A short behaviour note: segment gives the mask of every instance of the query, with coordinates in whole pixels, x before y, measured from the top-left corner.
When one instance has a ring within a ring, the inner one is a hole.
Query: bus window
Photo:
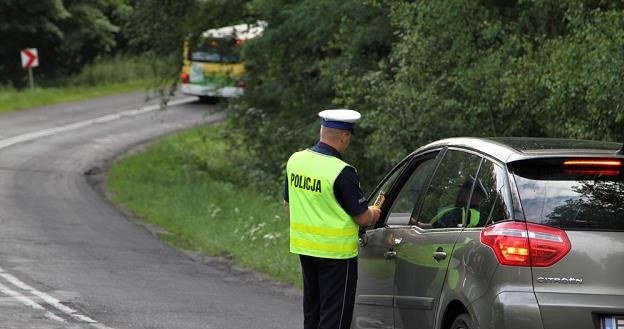
[[[240,47],[237,43],[236,39],[226,39],[202,38],[197,46],[191,50],[189,59],[192,61],[219,63],[221,62],[226,63],[236,63],[240,62],[239,51]]]

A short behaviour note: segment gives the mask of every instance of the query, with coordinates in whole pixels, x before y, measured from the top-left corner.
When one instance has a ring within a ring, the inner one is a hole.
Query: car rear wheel
[[[475,329],[475,327],[469,315],[465,313],[463,313],[456,317],[451,326],[450,329]]]

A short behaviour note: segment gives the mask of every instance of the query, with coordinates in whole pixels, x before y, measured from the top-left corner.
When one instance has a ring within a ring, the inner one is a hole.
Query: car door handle
[[[447,257],[447,253],[444,251],[437,251],[433,253],[433,257],[435,260],[439,262],[439,261],[443,260]]]
[[[360,248],[361,247],[365,247],[367,245],[368,241],[368,237],[365,232],[364,234],[360,236],[358,240]]]
[[[396,257],[397,253],[398,252],[394,251],[390,250],[392,251],[388,251],[384,253],[384,257],[387,259],[394,259]]]

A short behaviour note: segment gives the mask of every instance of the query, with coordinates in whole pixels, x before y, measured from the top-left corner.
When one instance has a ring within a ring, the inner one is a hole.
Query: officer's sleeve
[[[360,187],[359,179],[354,168],[347,165],[338,176],[334,184],[334,193],[338,202],[347,213],[353,217],[360,215],[368,209],[367,201]]]
[[[287,202],[289,202],[288,182],[288,177],[286,175],[285,180],[283,196],[283,200]]]

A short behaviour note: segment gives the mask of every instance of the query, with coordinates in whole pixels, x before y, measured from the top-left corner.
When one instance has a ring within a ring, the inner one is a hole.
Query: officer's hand
[[[372,225],[376,224],[380,217],[381,213],[381,209],[377,207],[373,206],[369,206],[369,210],[371,211],[373,216],[371,221],[370,225]]]

